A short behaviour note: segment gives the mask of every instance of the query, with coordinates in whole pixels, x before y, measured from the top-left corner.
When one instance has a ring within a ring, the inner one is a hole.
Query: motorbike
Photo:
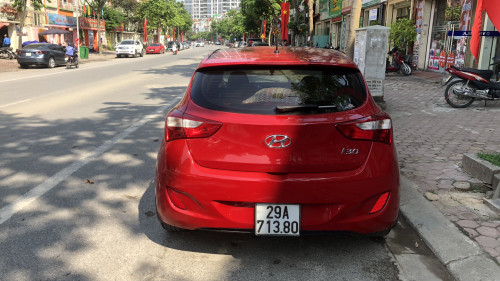
[[[79,60],[77,58],[77,54],[73,55],[75,56],[66,56],[65,61],[66,59],[66,68],[69,69],[71,69],[73,65],[74,66],[77,68],[79,67]]]
[[[406,76],[410,75],[412,71],[409,60],[405,59],[405,58],[399,50],[400,49],[396,46],[390,51],[388,53],[389,56],[392,56],[392,64],[389,60],[389,57],[387,58],[386,63],[386,73],[393,72],[400,72]]]
[[[15,52],[13,51],[12,47],[3,47],[1,48],[0,49],[0,58],[9,59],[15,59],[17,56]]]
[[[451,106],[455,108],[465,108],[471,105],[476,100],[496,100],[500,99],[500,82],[494,82],[490,81],[494,73],[494,70],[480,70],[468,68],[459,68],[452,65],[445,70],[451,74],[442,86],[447,86],[444,95],[446,102]],[[500,58],[493,58],[493,63],[489,66],[493,65],[500,64]]]

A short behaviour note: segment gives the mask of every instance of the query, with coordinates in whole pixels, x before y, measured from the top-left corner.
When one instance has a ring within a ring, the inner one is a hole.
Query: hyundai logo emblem
[[[284,135],[269,135],[265,140],[266,145],[270,147],[271,148],[284,148],[289,146],[292,142],[292,141],[288,136]]]

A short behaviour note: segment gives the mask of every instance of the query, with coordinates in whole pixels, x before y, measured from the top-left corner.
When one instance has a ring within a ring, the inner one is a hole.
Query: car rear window
[[[196,73],[191,90],[191,99],[198,105],[205,108],[221,111],[244,113],[273,115],[278,114],[318,114],[351,110],[362,105],[366,99],[366,95],[361,76],[357,70],[345,68],[308,69],[298,68],[277,69],[273,68],[265,69],[201,70]]]
[[[24,49],[28,49],[41,50],[46,48],[47,44],[29,44],[22,48]]]

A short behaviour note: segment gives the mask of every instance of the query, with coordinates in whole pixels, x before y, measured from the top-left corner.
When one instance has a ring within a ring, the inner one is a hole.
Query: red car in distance
[[[153,43],[148,46],[147,45],[146,52],[148,54],[164,54],[165,52],[165,47],[160,43]]]
[[[377,106],[370,94],[363,77],[351,59],[337,51],[314,48],[281,48],[277,54],[274,47],[219,49],[212,53],[199,64],[183,98],[166,116],[164,136],[157,158],[155,185],[157,214],[161,224],[166,231],[195,230],[247,231],[259,235],[296,236],[309,232],[351,232],[375,236],[385,236],[397,222],[399,207],[399,169],[393,135],[391,118]]]

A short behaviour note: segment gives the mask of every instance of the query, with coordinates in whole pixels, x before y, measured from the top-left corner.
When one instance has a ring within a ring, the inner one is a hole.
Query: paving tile
[[[464,220],[472,220],[479,219],[479,218],[475,213],[469,212],[461,212],[456,214],[459,219]]]
[[[500,256],[500,253],[494,249],[493,248],[485,247],[484,246],[484,250],[488,253],[493,257],[495,258],[496,257]]]
[[[476,222],[472,220],[460,220],[456,222],[459,225],[465,228],[472,228],[474,229],[479,227],[479,224]]]
[[[464,226],[464,230],[468,233],[470,238],[473,238],[479,236],[479,233],[473,229],[469,228],[465,228]]]
[[[495,248],[500,246],[500,241],[499,243],[496,239],[489,237],[480,235],[480,236],[475,237],[476,241],[484,248]]]
[[[481,227],[476,228],[476,231],[482,235],[494,238],[500,237],[500,232],[495,228],[485,226],[481,226]]]

